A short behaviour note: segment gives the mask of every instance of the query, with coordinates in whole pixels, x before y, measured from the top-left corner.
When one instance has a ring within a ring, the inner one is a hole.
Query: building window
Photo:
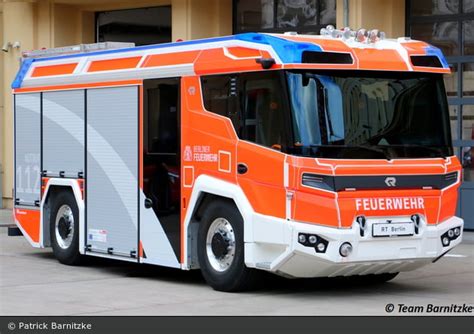
[[[452,133],[455,149],[464,165],[464,181],[474,181],[474,53],[474,2],[470,0],[407,0],[407,34],[413,38],[425,41],[440,48],[446,57],[453,73],[445,76],[446,89],[450,106],[450,113]]]
[[[171,6],[161,6],[159,7],[143,8],[98,12],[96,15],[96,38],[97,42],[132,42],[136,45],[144,45],[171,42]]]
[[[314,34],[319,34],[320,29],[329,24],[336,25],[336,0],[234,0],[234,33],[251,32],[276,32],[295,31],[299,33]]]

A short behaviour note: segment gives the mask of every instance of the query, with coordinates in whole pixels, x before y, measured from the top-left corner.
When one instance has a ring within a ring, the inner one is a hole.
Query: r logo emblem
[[[395,177],[387,177],[385,180],[385,184],[389,187],[395,187],[397,181]]]

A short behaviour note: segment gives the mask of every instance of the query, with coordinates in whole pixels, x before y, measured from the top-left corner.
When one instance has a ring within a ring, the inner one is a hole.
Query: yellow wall
[[[371,29],[378,29],[385,32],[388,38],[397,38],[405,35],[405,0],[349,0],[349,27],[355,30],[360,28]],[[343,0],[337,0],[337,24],[338,28],[342,28],[344,25],[344,13]]]

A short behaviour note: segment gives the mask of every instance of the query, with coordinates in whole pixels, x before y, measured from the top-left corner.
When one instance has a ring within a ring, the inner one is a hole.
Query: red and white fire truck
[[[328,26],[318,35],[248,33],[233,36],[137,47],[107,43],[37,51],[26,54],[13,85],[15,113],[15,223],[33,247],[51,247],[59,262],[74,265],[85,255],[185,269],[200,269],[207,282],[216,290],[235,291],[248,288],[262,270],[288,277],[363,276],[385,282],[400,273],[434,262],[461,242],[464,221],[455,215],[461,168],[452,148],[447,101],[442,76],[451,70],[439,49],[411,38],[386,39],[379,30],[338,30]]]

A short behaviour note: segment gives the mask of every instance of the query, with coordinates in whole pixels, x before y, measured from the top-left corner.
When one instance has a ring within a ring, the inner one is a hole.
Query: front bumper
[[[350,229],[341,229],[288,221],[273,221],[267,217],[260,216],[254,218],[253,242],[246,243],[246,265],[290,277],[327,277],[391,273],[413,270],[430,263],[446,253],[460,243],[462,239],[463,220],[457,217],[452,217],[437,225],[426,225],[422,221],[418,234],[412,236],[372,238],[372,233],[366,233],[361,237],[358,223]],[[317,253],[314,247],[307,247],[297,242],[299,233],[313,234],[323,238],[329,242],[325,253]],[[445,248],[441,241],[441,236],[451,229],[459,226],[462,233]],[[345,242],[349,242],[353,247],[352,253],[346,257],[342,257],[339,252],[340,245]],[[372,224],[379,222],[383,219],[367,219],[367,231],[372,231]]]

